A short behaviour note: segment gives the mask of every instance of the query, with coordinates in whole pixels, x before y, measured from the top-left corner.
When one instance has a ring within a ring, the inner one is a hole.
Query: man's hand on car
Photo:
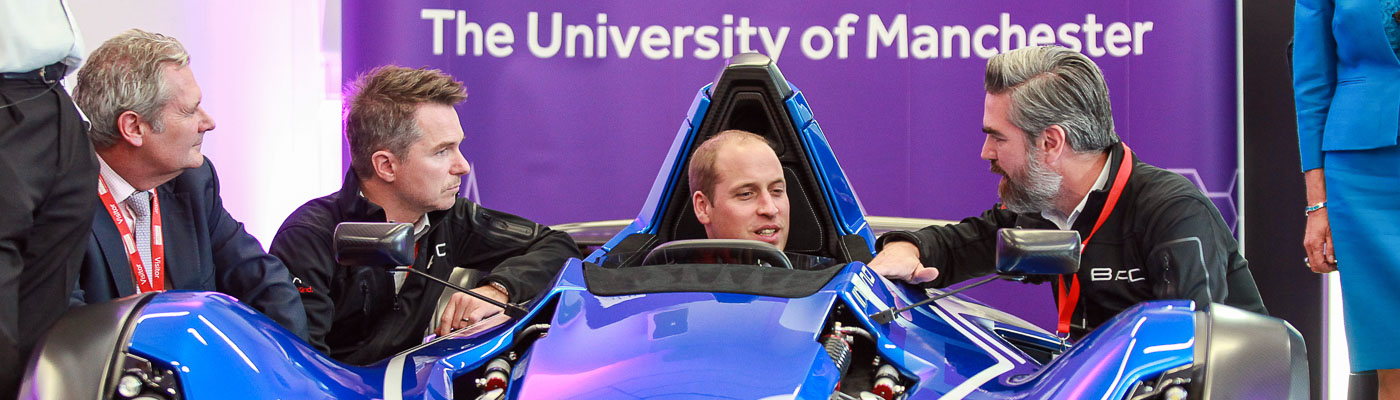
[[[920,261],[918,248],[912,243],[900,241],[888,242],[884,247],[868,265],[876,272],[889,279],[903,281],[914,284],[924,283],[935,279],[940,274],[937,269],[923,266]]]
[[[501,313],[502,309],[464,293],[454,293],[444,309],[438,322],[435,332],[438,336],[443,336],[455,330],[463,328],[482,321],[494,314]],[[508,301],[507,294],[490,285],[485,285],[471,290],[472,291],[503,303]],[[495,323],[507,320],[501,319]]]

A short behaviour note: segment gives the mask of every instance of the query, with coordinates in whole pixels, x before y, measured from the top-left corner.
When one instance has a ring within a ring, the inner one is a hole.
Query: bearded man
[[[1078,274],[1053,281],[1060,312],[1059,332],[1078,339],[1137,302],[1161,299],[1190,299],[1203,308],[1214,301],[1258,313],[1267,313],[1246,262],[1229,228],[1214,205],[1184,177],[1140,161],[1115,133],[1107,87],[1097,66],[1086,56],[1057,45],[1021,48],[990,58],[985,76],[984,141],[981,157],[991,163],[991,171],[1002,176],[998,189],[1001,202],[981,215],[944,226],[932,226],[913,232],[888,232],[877,241],[878,254],[869,266],[886,278],[938,288],[995,272],[995,233],[1001,228],[1075,229],[1085,241]]]

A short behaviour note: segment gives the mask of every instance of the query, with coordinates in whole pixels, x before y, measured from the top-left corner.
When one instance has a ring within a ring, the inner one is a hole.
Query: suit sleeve
[[[1334,9],[1334,0],[1297,0],[1294,15],[1293,80],[1301,166],[1304,171],[1323,167],[1322,150],[1323,135],[1327,117],[1335,90],[1337,78],[1337,63],[1336,42],[1331,29]]]
[[[881,236],[877,243],[877,249],[881,249],[890,241],[905,241],[913,243],[919,250],[920,262],[925,266],[939,269],[939,277],[923,285],[933,287],[945,287],[965,280],[990,274],[995,271],[995,242],[997,229],[1015,226],[1016,213],[1002,209],[998,206],[985,212],[979,217],[969,217],[955,224],[940,226],[930,226],[913,232],[903,231],[891,232]]]
[[[86,305],[85,297],[86,293],[81,286],[81,280],[76,280],[73,289],[70,293],[69,302],[69,309],[80,307]]]
[[[246,232],[242,223],[232,218],[223,206],[220,195],[217,174],[206,158],[205,163],[211,175],[205,190],[206,198],[211,202],[208,206],[209,233],[215,267],[216,284],[219,290],[239,298],[243,302],[257,309],[303,339],[307,337],[306,315],[298,292],[285,265],[277,258],[266,253],[257,239]]]
[[[458,212],[464,212],[471,234],[467,235],[464,245],[471,256],[467,263],[470,268],[490,271],[483,282],[498,282],[505,286],[510,296],[510,301],[515,303],[530,300],[549,285],[568,259],[580,257],[577,246],[570,236],[561,231],[557,231],[515,215],[488,209],[466,201],[458,208]]]
[[[322,232],[310,227],[298,225],[283,226],[271,243],[270,253],[283,261],[292,275],[299,283],[298,287],[306,313],[307,339],[312,346],[326,354],[330,349],[326,342],[326,336],[333,326],[336,309],[332,296],[337,295],[333,282],[337,265],[331,253],[330,232]],[[294,213],[290,218],[295,219],[298,215]]]
[[[1266,313],[1246,261],[1237,251],[1237,245],[1224,222],[1214,208],[1198,198],[1180,197],[1163,203],[1148,224],[1148,260],[1155,299],[1189,299],[1202,306],[1212,303],[1224,303],[1255,312]]]

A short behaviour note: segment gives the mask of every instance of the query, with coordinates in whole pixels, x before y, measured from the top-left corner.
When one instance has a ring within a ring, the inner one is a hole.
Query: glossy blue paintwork
[[[637,397],[712,396],[752,398],[797,394],[806,385],[818,385],[816,393],[829,393],[836,382],[836,368],[816,339],[835,296],[829,293],[799,299],[708,293],[661,293],[642,296],[596,297],[585,291],[570,291],[559,296],[559,311],[548,336],[534,343],[529,361],[518,367],[527,369],[518,387],[522,398],[591,398],[624,394]]]
[[[583,290],[581,269],[582,260],[571,259],[556,279],[550,292],[541,298],[526,316],[495,328],[471,335],[444,337],[407,351],[402,373],[406,377],[402,380],[403,399],[450,399],[453,378],[483,366],[489,359],[506,351],[514,344],[515,336],[542,312],[564,312],[546,306],[561,294]],[[373,366],[384,368],[390,367],[386,361]]]
[[[874,335],[878,357],[893,364],[912,381],[907,399],[1120,399],[1136,382],[1193,363],[1195,315],[1188,301],[1143,303],[1123,313],[1044,366],[995,333],[994,326],[1046,343],[1059,343],[1052,334],[956,296],[904,313],[889,324],[875,324],[867,316],[890,307],[902,307],[928,298],[924,290],[888,281],[858,262],[848,264],[817,293],[799,299],[724,293],[657,293],[626,296],[596,296],[585,289],[583,260],[570,260],[527,316],[488,330],[440,338],[368,367],[348,366],[328,359],[263,316],[227,296],[212,293],[164,292],[142,309],[130,345],[131,351],[176,369],[188,399],[249,398],[368,398],[451,399],[454,379],[480,368],[486,361],[510,350],[520,355],[507,398],[765,397],[828,398],[837,384],[837,370],[818,340],[836,307],[851,310],[857,325]],[[841,234],[857,234],[874,243],[860,203],[801,92],[784,101]],[[653,222],[668,206],[669,193],[684,176],[688,147],[711,105],[706,85],[696,95],[637,219],[586,260],[596,262],[628,234],[656,231]],[[533,322],[549,322],[549,333],[526,346],[515,337]]]
[[[1169,301],[1147,302],[1129,309],[1046,366],[1042,366],[980,324],[974,308],[983,306],[948,297],[931,306],[904,313],[885,329],[877,325],[873,332],[879,336],[882,355],[896,362],[921,381],[910,392],[910,399],[937,398],[949,393],[982,399],[1038,398],[1047,399],[1076,398],[1121,398],[1135,382],[1193,362],[1195,315],[1190,301]],[[868,311],[910,304],[907,288],[876,278],[870,270],[862,269],[848,297],[852,305]],[[1053,341],[1049,333],[1018,329]]]
[[[875,240],[873,234],[864,218],[865,212],[847,178],[837,162],[828,142],[817,123],[813,121],[801,131],[804,144],[809,150],[809,157],[818,176],[822,181],[828,204],[836,213],[835,217],[843,234],[858,234],[864,237],[873,253]],[[801,101],[800,94],[796,97]]]
[[[836,386],[830,364],[816,338],[832,306],[838,301],[865,314],[909,303],[907,289],[879,277],[859,263],[852,263],[815,295],[798,299],[711,293],[668,293],[605,297],[594,296],[582,288],[582,264],[570,263],[549,298],[558,300],[549,336],[536,342],[519,368],[526,368],[515,384],[521,398],[603,398],[678,395],[730,397],[763,397],[782,394],[804,394],[798,398],[823,398]],[[1191,362],[1195,315],[1185,301],[1143,303],[1125,313],[1045,368],[974,321],[973,308],[982,306],[949,297],[930,307],[907,312],[890,325],[875,325],[862,317],[863,326],[876,336],[881,357],[895,362],[920,381],[910,391],[910,399],[937,398],[951,394],[980,399],[1121,397],[1133,382]],[[761,380],[737,371],[763,371]]]
[[[1135,382],[1184,365],[1190,365],[1193,360],[1196,315],[1191,301],[1175,300],[1141,303],[1124,311],[1085,338],[1046,369],[1046,382],[1048,398],[1102,398],[1115,399],[1123,397]]]
[[[218,398],[266,399],[379,397],[383,370],[347,366],[324,356],[266,317],[229,296],[218,293],[173,291],[158,294],[141,310],[132,334],[129,351],[155,361],[175,370],[187,398],[193,399]]]
[[[638,232],[655,233],[657,227],[652,223],[667,206],[669,195],[678,181],[672,177],[685,177],[690,152],[689,148],[698,144],[693,141],[692,137],[709,109],[710,102],[709,91],[713,84],[707,84],[699,90],[692,102],[686,118],[679,127],[667,157],[664,161],[647,199],[638,215],[636,222],[637,230],[625,229],[602,247],[609,249],[627,235]]]
[[[793,122],[801,136],[814,170],[822,181],[828,205],[836,214],[842,234],[858,234],[864,237],[873,250],[874,237],[864,219],[864,209],[834,155],[829,143],[813,117],[813,113],[804,95],[793,85],[794,94],[784,101]]]
[[[553,312],[549,334],[524,350],[511,398],[613,398],[621,396],[688,396],[825,398],[836,385],[835,367],[817,341],[830,311],[838,302],[863,314],[910,303],[913,292],[879,277],[859,263],[849,264],[821,290],[809,297],[792,299],[721,293],[662,293],[628,296],[594,296],[584,288],[582,261],[572,259],[531,314],[522,319],[476,335],[444,338],[407,351],[398,370],[390,371],[389,360],[364,367],[347,366],[324,357],[263,316],[227,296],[215,293],[171,292],[158,295],[140,313],[129,350],[176,369],[188,398],[380,398],[392,390],[406,399],[451,398],[451,379],[480,367],[486,360],[512,347],[515,334],[540,313]],[[931,307],[906,312],[889,325],[874,324],[861,315],[861,324],[875,336],[879,354],[919,381],[910,388],[909,399],[938,398],[951,393],[957,398],[1001,399],[1024,398],[1119,398],[1137,381],[1192,362],[1194,315],[1187,301],[1144,303],[1125,312],[1044,368],[973,320],[975,304],[948,297]],[[402,376],[400,388],[383,388],[386,372]]]

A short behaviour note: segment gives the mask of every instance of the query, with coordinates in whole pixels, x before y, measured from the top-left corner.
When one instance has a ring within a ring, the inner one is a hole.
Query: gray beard
[[[998,192],[1003,204],[1008,210],[1018,213],[1039,213],[1054,208],[1054,198],[1058,195],[1063,177],[1043,164],[1037,159],[1041,151],[1033,151],[1028,157],[1027,167],[1019,174],[1004,174],[1005,179],[1001,181],[998,187]]]

